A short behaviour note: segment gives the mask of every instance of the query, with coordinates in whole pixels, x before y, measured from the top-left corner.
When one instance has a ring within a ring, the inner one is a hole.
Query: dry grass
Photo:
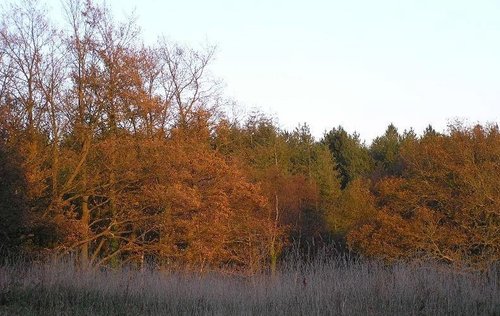
[[[54,262],[43,264],[3,264],[0,268],[0,315],[7,315],[182,315],[500,315],[500,272],[498,267],[485,272],[461,272],[445,267],[401,264],[388,266],[372,262],[358,262],[340,259],[303,264],[297,261],[283,266],[277,276],[257,275],[250,277],[231,276],[215,273],[202,275],[129,270],[111,271],[80,270],[69,262]]]

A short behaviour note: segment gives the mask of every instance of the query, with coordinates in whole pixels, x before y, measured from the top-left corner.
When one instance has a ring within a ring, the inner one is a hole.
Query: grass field
[[[441,266],[400,264],[389,266],[374,262],[356,262],[351,260],[339,259],[338,260],[318,261],[309,264],[293,263],[282,266],[279,273],[274,276],[259,274],[250,277],[217,273],[194,274],[152,271],[136,271],[131,269],[113,270],[81,270],[69,262],[60,261],[42,264],[28,263],[19,264],[5,263],[0,266],[0,315],[7,315],[500,315],[500,269],[494,268],[482,273],[458,271]]]

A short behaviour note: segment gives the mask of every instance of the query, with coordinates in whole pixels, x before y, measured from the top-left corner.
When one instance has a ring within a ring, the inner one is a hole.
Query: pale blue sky
[[[358,131],[364,139],[370,140],[383,132],[391,121],[401,129],[414,127],[418,133],[430,122],[439,130],[443,130],[450,119],[466,118],[471,122],[500,122],[500,0],[351,0],[265,1],[195,0],[173,1],[149,0],[107,0],[119,17],[135,8],[146,40],[152,42],[162,34],[173,40],[195,46],[207,41],[218,46],[217,58],[212,68],[214,74],[224,80],[227,94],[237,100],[247,108],[257,107],[278,117],[282,127],[291,129],[301,122],[307,122],[317,138],[334,126],[342,125],[349,131]],[[49,4],[55,7],[60,0],[50,0]]]

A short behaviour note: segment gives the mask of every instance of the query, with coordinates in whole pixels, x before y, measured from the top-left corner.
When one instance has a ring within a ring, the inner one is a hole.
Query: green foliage
[[[396,127],[391,123],[387,128],[383,136],[380,136],[374,139],[370,147],[370,153],[375,163],[375,174],[379,177],[394,175],[399,175],[401,172],[401,168],[399,151],[403,137],[399,133]]]
[[[369,181],[362,179],[355,179],[344,189],[339,197],[335,202],[335,206],[333,212],[330,213],[328,219],[329,224],[334,234],[344,236],[352,230],[365,223],[370,223],[375,218],[376,214],[375,199],[370,190],[370,185]]]
[[[433,128],[431,124],[429,124],[425,129],[422,136],[425,137],[439,136],[440,134]]]
[[[332,130],[325,134],[321,142],[327,146],[333,156],[336,163],[336,169],[339,174],[341,183],[341,188],[343,189],[353,180],[357,178],[367,176],[373,168],[373,163],[368,151],[364,144],[361,141],[357,133],[349,134],[340,126],[337,128],[333,128]]]

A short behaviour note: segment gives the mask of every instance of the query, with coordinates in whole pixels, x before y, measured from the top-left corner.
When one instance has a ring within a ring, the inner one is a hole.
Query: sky
[[[160,36],[195,47],[200,47],[207,42],[217,46],[216,58],[212,66],[212,72],[224,81],[226,94],[248,110],[256,108],[277,117],[282,128],[291,129],[304,122],[308,123],[314,136],[320,138],[325,131],[340,125],[350,132],[356,131],[368,142],[383,133],[389,123],[394,123],[401,131],[413,127],[418,134],[430,123],[439,131],[445,130],[448,123],[458,119],[466,120],[470,124],[500,121],[500,0],[329,0],[304,0],[300,1],[262,0],[191,0],[175,1],[153,0],[107,0],[118,19],[135,10],[145,41],[152,43]],[[57,8],[60,0],[48,0],[49,7]]]

